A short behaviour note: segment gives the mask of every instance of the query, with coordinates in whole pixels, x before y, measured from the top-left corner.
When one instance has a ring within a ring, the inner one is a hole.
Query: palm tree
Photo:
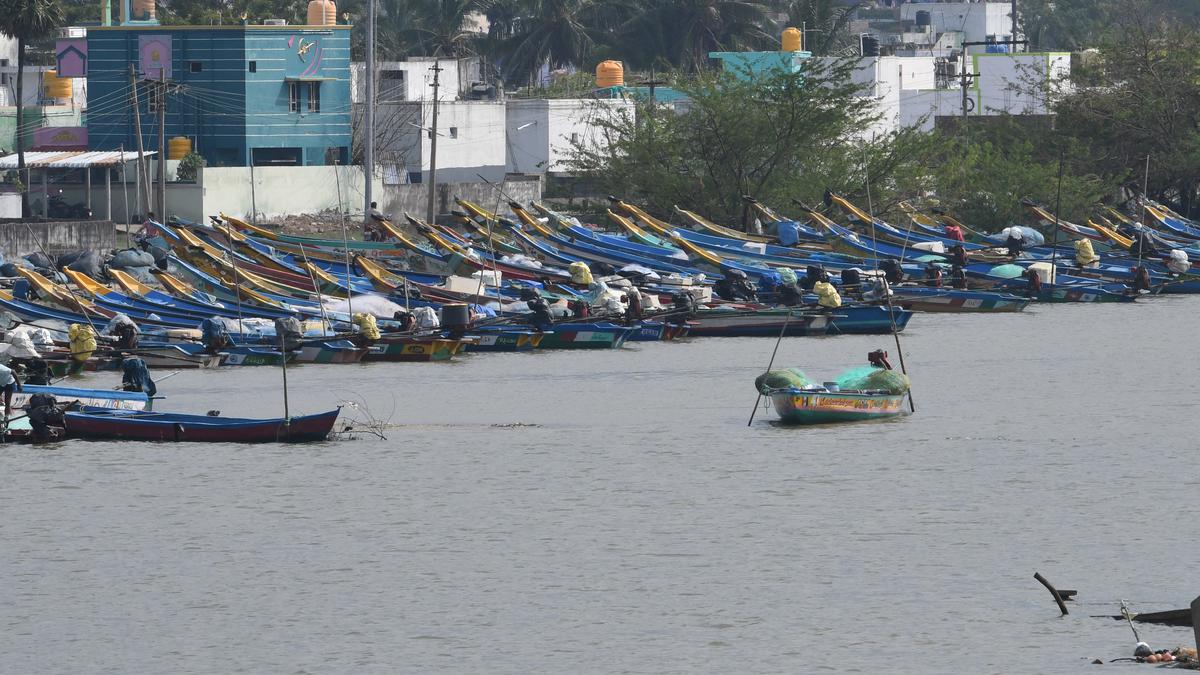
[[[827,55],[849,42],[849,25],[856,11],[866,3],[854,2],[850,4],[836,0],[794,0],[787,8],[789,25],[805,28],[804,47],[815,55]]]
[[[664,60],[671,65],[694,72],[704,69],[709,63],[708,55],[710,51],[735,50],[763,46],[771,43],[773,30],[768,30],[767,6],[754,0],[652,0],[645,9],[631,19],[622,31],[630,52],[639,55],[634,61],[641,61],[641,65],[654,65],[655,61]]]
[[[593,0],[528,0],[519,15],[512,20],[511,35],[499,45],[498,54],[508,76],[517,81],[546,64],[553,68],[582,64],[594,48],[596,31],[606,24],[601,11],[616,3]]]
[[[18,174],[24,183],[28,183],[28,177],[24,176],[25,162],[24,146],[21,139],[24,131],[23,81],[27,45],[29,41],[51,37],[55,30],[63,24],[64,16],[62,8],[56,0],[0,0],[0,33],[17,41],[17,71],[15,88],[16,106],[16,134],[15,139],[18,155]],[[29,217],[28,186],[22,191],[22,217]]]
[[[409,56],[458,56],[468,54],[474,34],[463,29],[466,14],[480,9],[480,0],[384,0],[380,3],[377,32],[379,49],[386,58],[397,59]]]

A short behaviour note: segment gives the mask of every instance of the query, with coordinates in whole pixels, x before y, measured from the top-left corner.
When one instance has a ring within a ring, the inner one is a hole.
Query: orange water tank
[[[321,26],[326,25],[336,25],[336,3],[332,0],[313,0],[308,4],[307,15],[307,25]]]
[[[604,88],[624,86],[624,77],[623,66],[620,62],[612,60],[605,60],[597,65],[596,70],[596,84],[598,88]]]
[[[192,149],[191,139],[187,137],[179,136],[168,139],[168,160],[179,160],[184,158]]]
[[[72,98],[72,84],[70,78],[58,78],[55,70],[48,70],[43,73],[43,95],[45,99],[64,100],[68,100]]]
[[[794,27],[787,27],[782,34],[782,51],[791,52],[803,50],[803,35],[802,31]]]

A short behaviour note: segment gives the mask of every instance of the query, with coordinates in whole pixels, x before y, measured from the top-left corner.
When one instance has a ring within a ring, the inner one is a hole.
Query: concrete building
[[[87,87],[93,103],[87,118],[89,148],[97,150],[137,148],[133,115],[129,107],[131,72],[135,72],[144,147],[157,148],[157,112],[160,105],[166,106],[165,137],[187,136],[209,166],[291,166],[348,163],[351,143],[349,26],[228,25],[218,26],[173,26],[129,25],[90,27],[87,36]],[[160,75],[167,86],[165,97],[159,94]]]
[[[480,176],[490,181],[501,181],[505,175],[506,155],[505,130],[505,103],[498,101],[449,101],[438,103],[437,181],[466,182],[480,181]],[[384,184],[428,182],[432,146],[432,101],[382,104],[377,108],[377,119],[380,126],[376,147],[377,161],[382,168]]]
[[[511,173],[562,173],[571,171],[570,164],[578,143],[595,148],[607,148],[607,140],[597,122],[603,119],[615,120],[621,116],[631,117],[635,114],[633,102],[621,99],[530,99],[507,101],[506,135],[507,139],[507,170]]]
[[[878,39],[882,54],[902,56],[930,55],[948,57],[951,51],[960,49],[963,42],[1001,42],[1012,39],[1012,2],[962,1],[957,2],[900,2],[891,7],[861,9],[851,28],[857,32],[868,33]],[[999,44],[991,47],[981,46],[968,48],[973,53],[1008,51],[1009,47]]]

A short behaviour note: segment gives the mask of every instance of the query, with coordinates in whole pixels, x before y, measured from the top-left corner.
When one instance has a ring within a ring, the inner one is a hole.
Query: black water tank
[[[877,37],[870,34],[862,34],[860,37],[861,55],[865,57],[870,56],[880,56],[880,45]]]
[[[931,26],[931,12],[924,10],[918,10],[915,15],[915,20],[916,26]]]

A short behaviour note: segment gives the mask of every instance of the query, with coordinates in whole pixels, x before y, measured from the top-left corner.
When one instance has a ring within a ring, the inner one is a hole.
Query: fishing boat
[[[755,385],[761,396],[768,396],[782,424],[806,425],[893,418],[909,413],[912,409],[904,404],[910,390],[907,376],[891,369],[886,352],[877,349],[868,355],[871,366],[849,369],[834,381],[820,383],[810,382],[803,373],[795,369],[768,371],[756,378]]]
[[[377,361],[400,362],[418,362],[447,361],[464,349],[465,340],[431,337],[401,336],[388,336],[369,345],[362,360],[369,362]]]
[[[320,441],[327,438],[340,412],[340,408],[319,414],[286,418],[253,419],[243,418],[226,418],[218,416],[121,410],[105,408],[85,407],[66,412],[64,425],[68,438],[92,440],[134,440],[151,441],[251,443]]]

